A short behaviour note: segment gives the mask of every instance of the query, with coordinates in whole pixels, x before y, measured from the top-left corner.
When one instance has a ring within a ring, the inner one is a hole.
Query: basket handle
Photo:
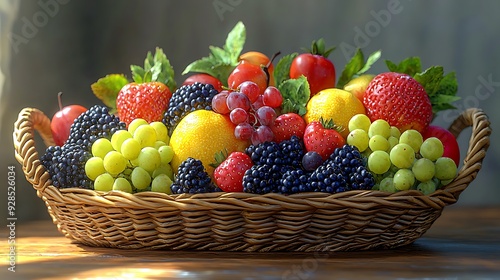
[[[482,109],[476,108],[469,108],[462,112],[453,122],[449,127],[449,131],[457,138],[459,135],[465,128],[472,127],[472,131],[466,156],[456,178],[449,184],[445,186],[443,190],[450,193],[457,200],[462,191],[466,189],[470,182],[474,180],[482,166],[482,162],[485,156],[490,143],[489,137],[491,133],[490,123],[487,116]]]
[[[41,111],[35,108],[25,108],[20,111],[17,121],[14,124],[13,140],[15,151],[15,159],[21,164],[27,180],[28,180],[38,192],[42,191],[51,183],[45,177],[49,175],[41,163],[35,145],[35,130],[38,132],[46,146],[51,146],[55,145],[52,135],[50,124],[50,119]]]

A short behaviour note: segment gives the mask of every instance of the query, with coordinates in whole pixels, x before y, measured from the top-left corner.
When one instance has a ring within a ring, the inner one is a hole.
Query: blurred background
[[[456,71],[461,99],[455,103],[457,110],[441,113],[433,123],[447,127],[463,108],[478,107],[484,109],[491,119],[493,130],[491,145],[482,170],[454,207],[500,204],[500,188],[496,183],[500,152],[497,133],[500,115],[496,106],[500,105],[500,71],[499,66],[500,20],[497,14],[500,9],[500,2],[493,0],[472,1],[462,0],[419,1],[403,0],[351,1],[249,0],[171,1],[51,0],[29,1],[0,0],[1,54],[1,141],[0,147],[2,168],[0,174],[3,183],[1,216],[6,217],[7,165],[17,166],[16,212],[19,222],[49,218],[44,203],[25,179],[21,169],[14,157],[12,138],[13,125],[20,110],[25,107],[38,107],[50,117],[58,110],[57,93],[62,90],[64,104],[80,104],[88,108],[100,102],[91,92],[90,85],[108,73],[123,73],[129,75],[131,64],[142,65],[147,52],[158,46],[164,50],[175,70],[178,85],[186,78],[180,74],[189,63],[208,54],[209,45],[222,46],[227,34],[239,20],[246,25],[247,37],[244,51],[257,50],[269,55],[279,51],[283,54],[299,51],[313,40],[324,38],[327,45],[338,46],[330,56],[339,74],[357,46],[366,54],[382,49],[382,58],[372,68],[372,73],[386,71],[384,59],[398,62],[409,56],[421,56],[424,69],[432,65],[443,65],[446,72]],[[470,130],[466,130],[459,138],[463,156],[468,146]]]

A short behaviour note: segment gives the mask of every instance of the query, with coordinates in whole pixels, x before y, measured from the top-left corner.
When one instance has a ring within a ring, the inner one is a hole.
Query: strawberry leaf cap
[[[243,48],[246,38],[246,30],[244,25],[242,22],[238,22],[228,34],[225,43],[223,47],[209,46],[210,54],[206,57],[204,57],[189,64],[182,73],[182,75],[193,72],[198,73],[205,73],[217,78],[225,85],[227,85],[227,81],[230,74],[239,62],[239,57]]]
[[[149,51],[144,62],[144,67],[139,66],[135,65],[131,65],[132,77],[135,83],[157,82],[165,83],[172,93],[176,88],[176,83],[174,77],[174,71],[168,59],[164,53],[162,49],[157,47],[154,56]]]

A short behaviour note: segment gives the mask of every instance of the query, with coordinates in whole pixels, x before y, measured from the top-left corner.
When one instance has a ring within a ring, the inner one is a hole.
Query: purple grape
[[[307,171],[313,171],[324,162],[320,154],[314,151],[308,151],[302,158],[302,164],[303,168]]]

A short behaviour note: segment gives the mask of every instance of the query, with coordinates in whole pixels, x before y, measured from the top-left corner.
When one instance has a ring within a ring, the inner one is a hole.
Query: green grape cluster
[[[129,124],[127,129],[118,130],[112,135],[110,140],[103,138],[97,139],[92,145],[91,149],[92,157],[85,162],[85,172],[88,178],[92,181],[94,190],[101,191],[122,191],[130,193],[135,193],[145,191],[152,191],[171,194],[170,188],[173,178],[173,170],[170,163],[174,155],[173,149],[169,145],[169,136],[167,127],[161,122],[148,123],[145,119],[136,119]]]
[[[394,192],[413,189],[419,190],[425,194],[429,194],[452,181],[457,176],[457,166],[451,158],[443,157],[444,149],[442,142],[434,136],[424,140],[420,132],[411,129],[402,132],[396,127],[392,126],[385,120],[379,119],[372,122],[365,114],[358,114],[351,118],[348,125],[349,133],[346,140],[347,144],[355,146],[360,150],[367,161],[368,169],[372,172],[376,179],[375,189],[388,192]]]

